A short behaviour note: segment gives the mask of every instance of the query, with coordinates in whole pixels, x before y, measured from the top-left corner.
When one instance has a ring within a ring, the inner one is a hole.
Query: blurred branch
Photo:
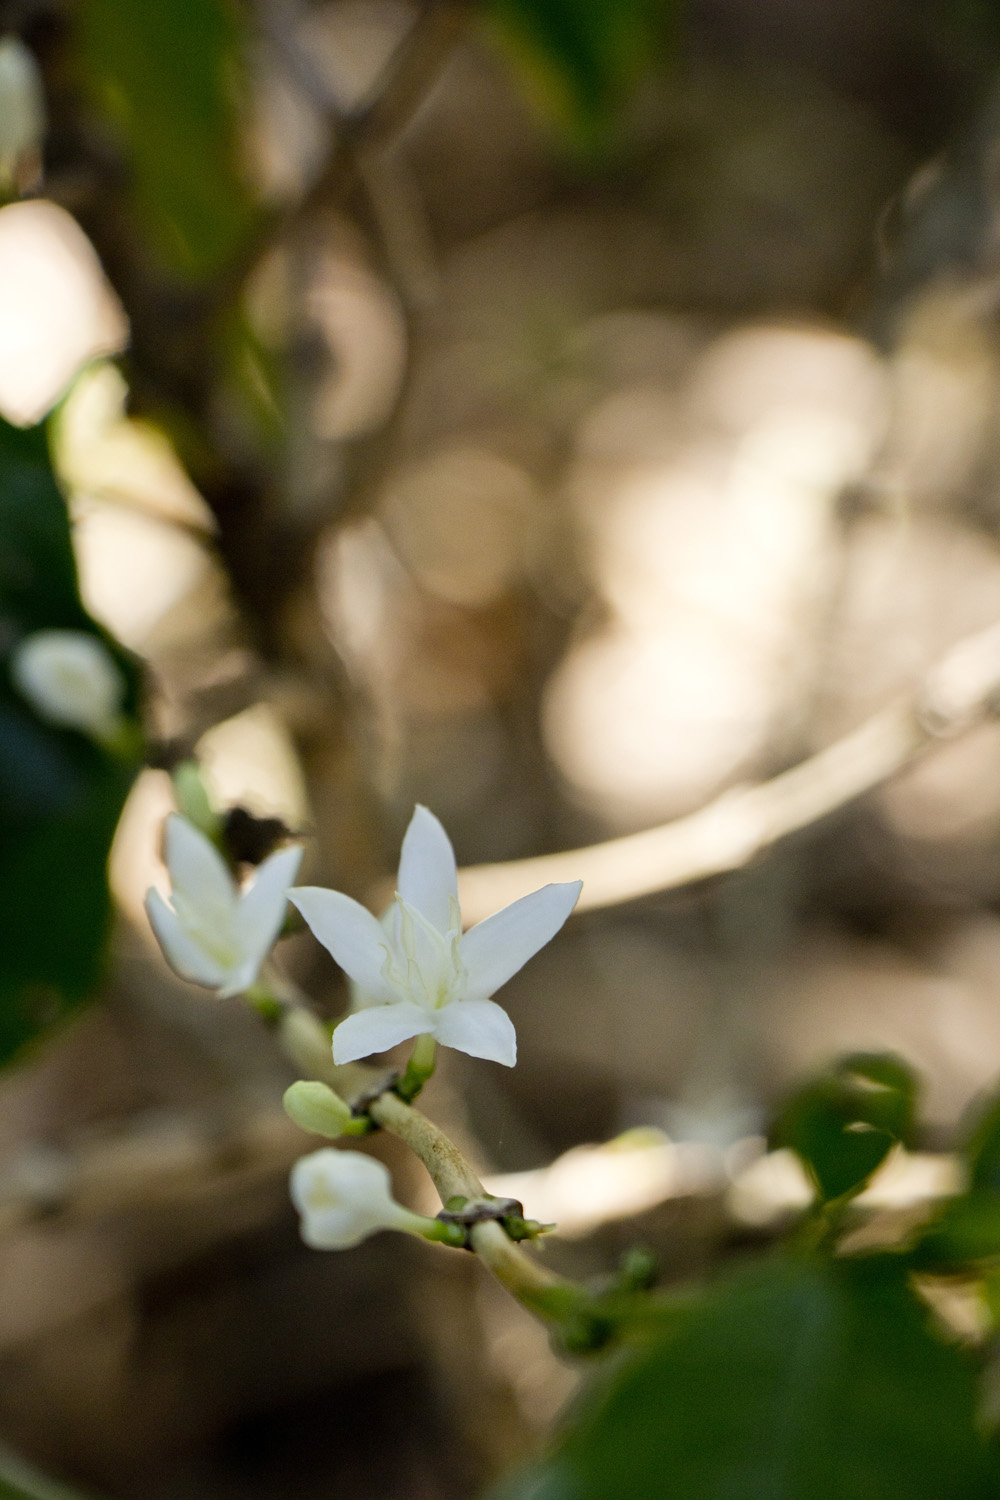
[[[303,91],[333,121],[339,142],[333,156],[353,154],[363,148],[376,149],[386,146],[408,123],[465,25],[471,10],[469,0],[428,0],[395,49],[368,95],[352,108],[345,108],[320,68],[295,36],[301,9],[287,0],[268,0],[260,9],[260,26],[265,36],[280,52]]]
[[[269,0],[260,7],[259,22],[262,32],[280,54],[303,93],[332,123],[335,140],[325,167],[302,201],[293,207],[286,229],[309,218],[316,209],[340,201],[355,181],[363,188],[387,258],[407,304],[418,307],[428,304],[436,289],[436,275],[431,253],[429,232],[417,196],[406,179],[385,160],[384,151],[404,129],[423,101],[464,28],[471,10],[468,0],[428,0],[394,50],[373,87],[359,103],[347,109],[310,53],[296,38],[300,9],[288,0]]]
[[[831,745],[791,769],[760,785],[731,789],[696,813],[648,830],[579,849],[500,864],[469,867],[459,873],[462,914],[472,924],[546,882],[582,879],[584,884],[577,910],[607,907],[740,868],[788,835],[809,827],[884,782],[942,739],[954,737],[997,711],[1000,694],[1000,627],[999,623],[956,644],[924,678],[919,686]]]

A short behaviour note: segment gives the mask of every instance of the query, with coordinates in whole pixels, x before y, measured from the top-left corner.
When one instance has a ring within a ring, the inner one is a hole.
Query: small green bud
[[[218,813],[213,810],[202,777],[201,771],[197,762],[191,759],[180,762],[174,769],[171,776],[174,794],[179,812],[206,836],[213,840],[218,836],[222,821]]]
[[[330,1088],[321,1082],[302,1080],[290,1086],[283,1096],[284,1107],[291,1119],[305,1131],[332,1139],[339,1137],[355,1123],[348,1105]]]

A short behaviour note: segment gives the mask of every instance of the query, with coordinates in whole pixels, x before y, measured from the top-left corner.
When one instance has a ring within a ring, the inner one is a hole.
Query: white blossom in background
[[[560,930],[576,903],[582,882],[551,884],[520,899],[463,934],[458,898],[456,861],[449,839],[435,815],[418,805],[404,838],[395,904],[381,922],[348,895],[314,887],[297,888],[289,894],[313,932],[355,984],[354,1012],[335,1029],[333,1045],[334,1062],[348,1063],[424,1034],[473,1056],[513,1066],[516,1059],[516,1036],[508,1015],[489,998]]]
[[[0,42],[0,176],[8,180],[14,177],[21,159],[40,149],[45,131],[45,109],[40,71],[33,53],[17,38],[9,37]]]
[[[344,1249],[352,1247],[379,1230],[390,1229],[419,1233],[426,1225],[427,1220],[404,1208],[392,1198],[390,1173],[381,1162],[361,1153],[330,1148],[323,1148],[299,1160],[292,1171],[290,1182],[292,1200],[301,1216],[301,1234],[306,1244],[315,1249]]]
[[[167,819],[163,851],[171,882],[171,904],[153,887],[146,894],[146,908],[150,923],[170,966],[183,978],[215,990],[223,997],[247,991],[253,984],[282,927],[286,911],[288,889],[296,875],[303,850],[297,846],[275,852],[261,864],[251,884],[241,891],[213,843],[186,819],[174,813]]]
[[[124,677],[107,648],[96,635],[84,631],[52,629],[35,632],[18,643],[12,654],[10,670],[13,683],[21,695],[41,717],[59,726],[77,729],[99,740],[111,739],[120,728],[126,685]]]

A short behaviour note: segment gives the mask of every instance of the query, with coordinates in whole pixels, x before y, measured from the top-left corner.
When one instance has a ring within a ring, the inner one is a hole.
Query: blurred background
[[[310,1143],[280,1111],[291,1071],[254,1015],[173,978],[142,915],[178,760],[197,755],[214,798],[307,836],[306,877],[378,904],[415,801],[429,804],[451,832],[476,918],[536,883],[514,861],[577,848],[588,908],[502,994],[521,1041],[516,1072],[446,1054],[426,1106],[529,1211],[563,1223],[545,1258],[576,1276],[606,1273],[630,1242],[653,1245],[668,1279],[684,1279],[765,1238],[803,1188],[763,1146],[768,1119],[790,1082],[844,1048],[897,1049],[924,1075],[932,1154],[1000,1066],[1000,726],[984,711],[936,729],[923,686],[950,649],[1000,620],[1000,16],[992,0],[323,0],[6,0],[0,7],[0,672],[0,1030],[10,1065],[0,1081],[0,1436],[75,1492],[131,1500],[458,1500],[534,1449],[578,1378],[470,1258],[386,1237],[341,1255],[301,1247],[286,1172]],[[76,732],[30,723],[6,664],[24,629],[76,620],[81,603],[59,595],[38,520],[43,486],[51,514],[68,517],[85,621],[120,646],[147,741],[146,763],[110,766]],[[817,814],[746,831],[740,797],[898,705],[913,719],[910,739]],[[623,838],[706,809],[721,855],[659,862]],[[332,1019],[347,999],[334,965],[306,934],[284,944],[288,969]],[[415,1164],[383,1138],[373,1142],[416,1207],[434,1204]]]

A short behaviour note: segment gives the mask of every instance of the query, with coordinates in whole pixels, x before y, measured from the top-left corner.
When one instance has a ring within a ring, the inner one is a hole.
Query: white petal
[[[484,998],[493,994],[560,930],[575,905],[582,887],[582,881],[560,884],[550,884],[520,899],[477,925],[462,936],[460,947],[461,955],[468,972],[467,994],[472,998]]]
[[[350,987],[350,1010],[355,1011],[385,1003],[385,993],[371,993],[351,980]],[[387,946],[393,946],[393,933],[397,910],[397,903],[393,901],[379,920],[386,937]]]
[[[243,953],[259,967],[270,950],[284,922],[288,892],[296,876],[303,852],[301,847],[289,847],[272,854],[261,864],[251,885],[240,898],[236,919],[236,928]]]
[[[164,851],[176,905],[178,899],[198,913],[202,919],[215,915],[228,922],[236,909],[237,893],[235,883],[220,853],[208,838],[185,818],[172,813],[166,820]]]
[[[185,979],[215,989],[224,984],[227,976],[226,970],[211,956],[207,954],[182,926],[176,914],[154,887],[147,892],[145,903],[150,924],[171,967]]]
[[[434,1034],[441,1044],[464,1052],[471,1056],[494,1061],[512,1068],[516,1061],[516,1036],[514,1026],[507,1014],[500,1006],[489,1000],[468,1000],[445,1006],[437,1014],[437,1023]]]
[[[415,908],[398,895],[399,925],[395,956],[405,976],[409,997],[433,1008],[456,993],[456,968],[452,953],[452,943]]]
[[[437,817],[425,807],[417,805],[403,841],[397,884],[399,894],[441,932],[446,934],[451,924],[451,901],[457,898],[457,872],[454,852],[447,834]]]
[[[244,960],[228,972],[225,977],[225,981],[219,989],[219,997],[223,999],[244,994],[256,983],[261,965],[261,960],[254,958]]]
[[[380,1218],[375,1218],[342,1208],[325,1210],[321,1213],[303,1215],[300,1230],[303,1242],[312,1249],[323,1250],[343,1250],[356,1247],[373,1234],[386,1227]]]
[[[292,1170],[290,1186],[293,1201],[302,1216],[302,1237],[312,1248],[329,1249],[349,1248],[380,1229],[393,1226],[408,1216],[392,1198],[390,1176],[383,1164],[360,1153],[325,1148],[300,1160]]]
[[[405,1002],[371,1007],[350,1015],[337,1026],[333,1035],[333,1057],[336,1064],[353,1062],[373,1054],[383,1052],[400,1043],[418,1035],[431,1032],[434,1026],[434,1013],[416,1004]]]
[[[342,893],[316,887],[300,887],[289,891],[288,898],[298,909],[314,934],[349,977],[368,994],[391,998],[382,977],[382,969],[387,957],[386,934],[377,919],[362,905]]]
[[[335,1203],[384,1209],[393,1203],[391,1178],[388,1170],[382,1162],[360,1152],[324,1147],[300,1159],[292,1169],[290,1188],[293,1202],[300,1213],[316,1212],[318,1208],[331,1206]]]

